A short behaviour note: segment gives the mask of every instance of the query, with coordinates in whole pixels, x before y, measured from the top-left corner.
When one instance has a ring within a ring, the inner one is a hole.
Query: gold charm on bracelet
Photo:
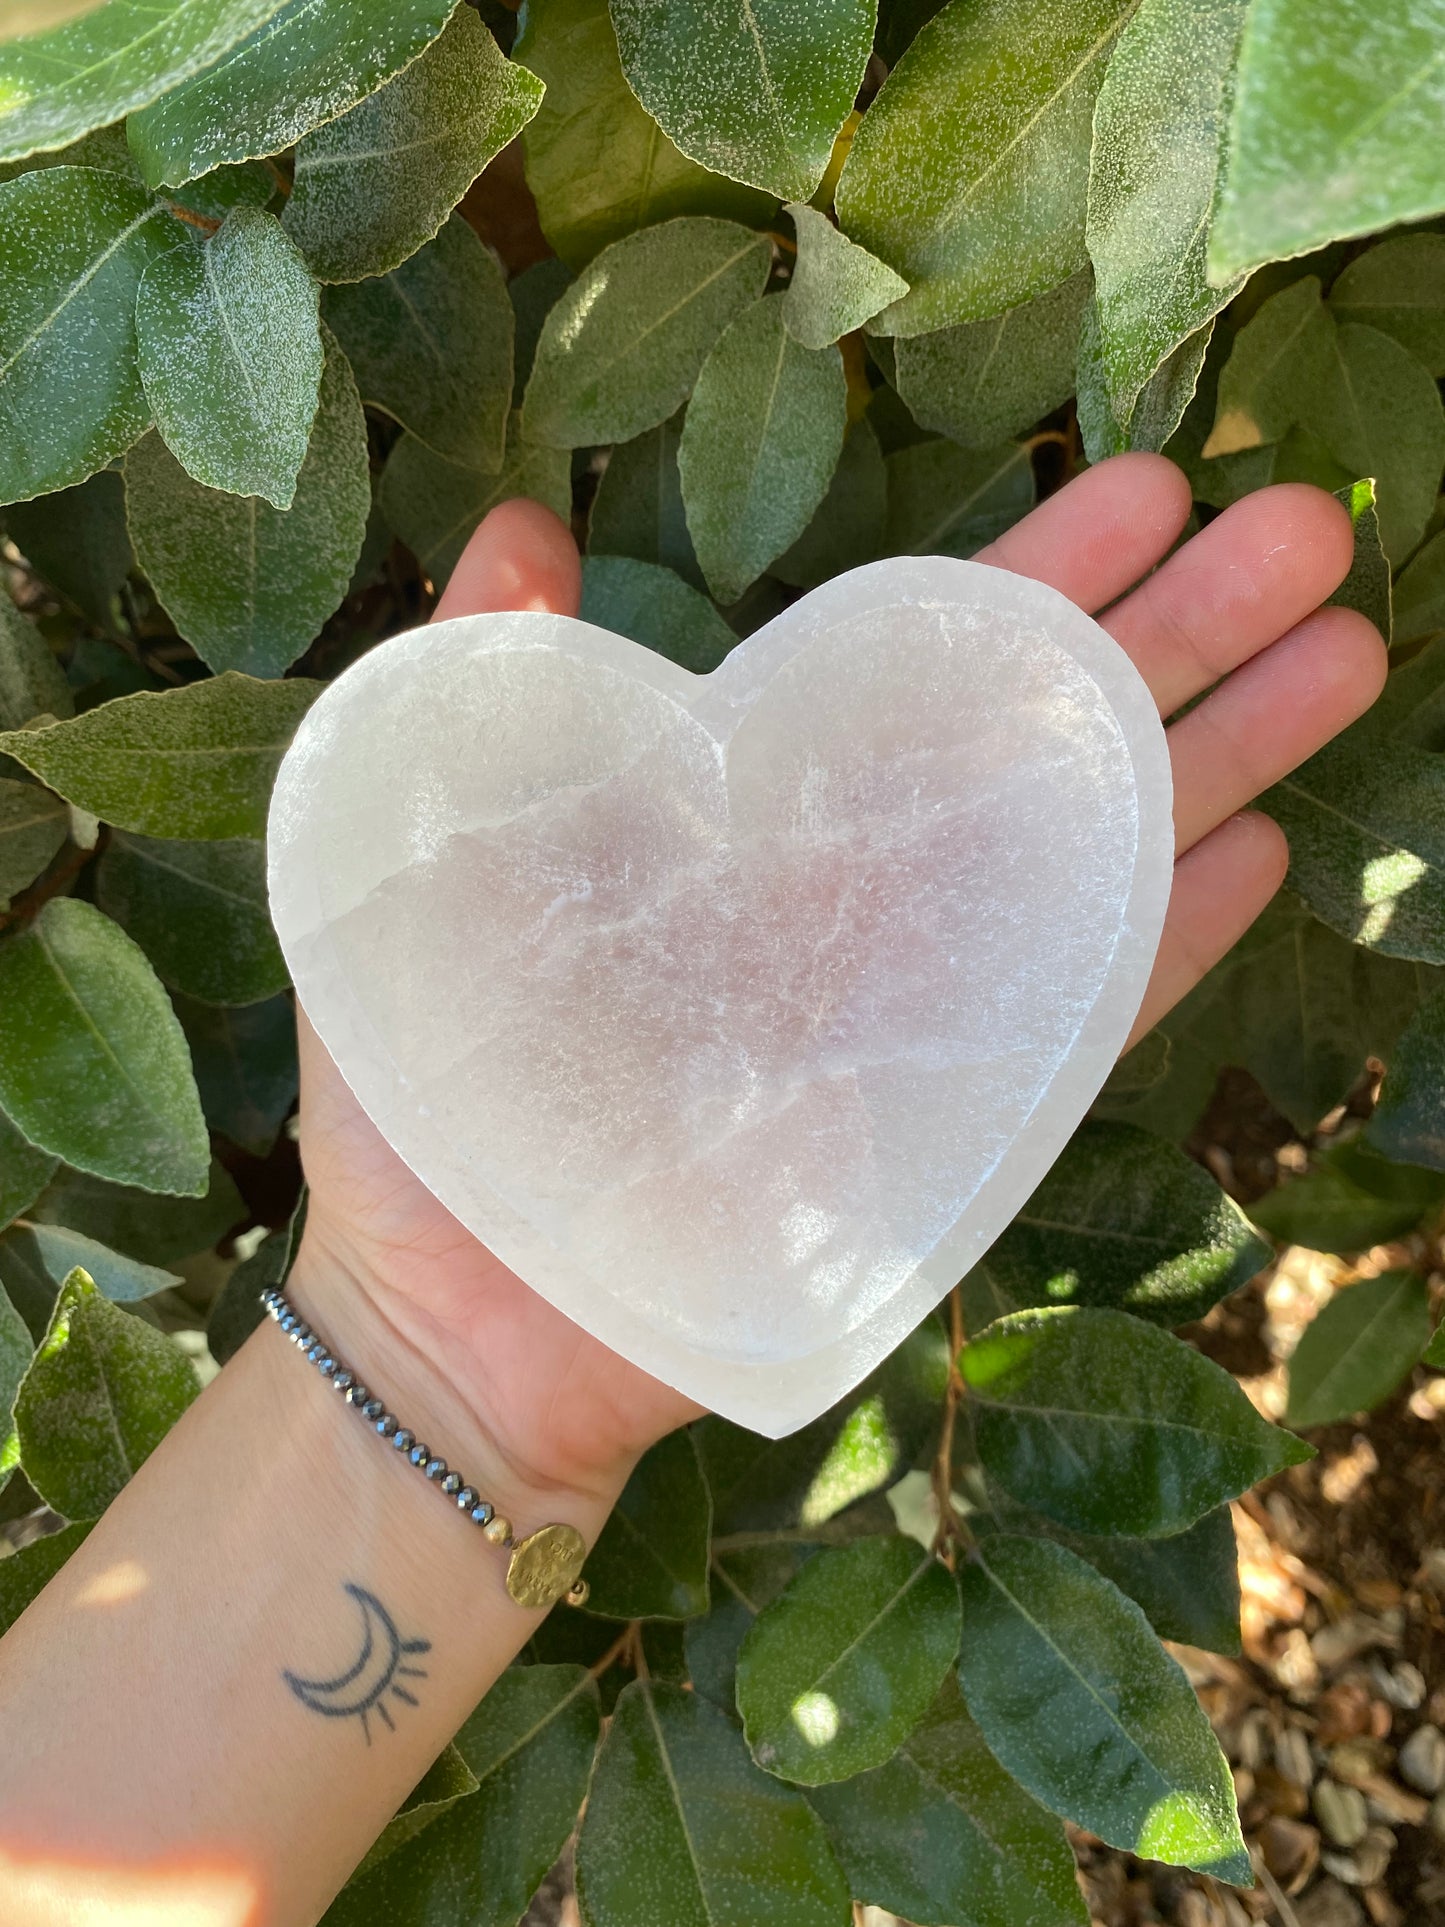
[[[572,1526],[554,1523],[542,1527],[514,1546],[505,1581],[512,1600],[526,1608],[550,1607],[561,1598],[577,1593],[579,1576],[586,1557],[586,1544],[581,1534]]]

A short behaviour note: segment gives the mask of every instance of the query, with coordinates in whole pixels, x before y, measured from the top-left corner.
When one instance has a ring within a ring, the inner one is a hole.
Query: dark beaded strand
[[[440,1458],[398,1421],[381,1400],[340,1361],[289,1304],[279,1287],[268,1287],[260,1295],[264,1309],[335,1390],[370,1423],[375,1431],[422,1472],[424,1478],[453,1500],[458,1510],[484,1531],[496,1518],[495,1509]],[[492,1534],[493,1542],[507,1547],[515,1543],[509,1526],[503,1535]]]

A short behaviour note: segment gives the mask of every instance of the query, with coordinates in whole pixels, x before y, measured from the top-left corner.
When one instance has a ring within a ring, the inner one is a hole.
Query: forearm
[[[0,1644],[0,1916],[12,1927],[61,1927],[94,1897],[120,1922],[183,1919],[200,1927],[292,1927],[315,1920],[430,1761],[532,1633],[542,1614],[520,1608],[506,1593],[507,1555],[378,1435],[268,1320],[186,1414],[56,1578]],[[414,1351],[399,1343],[361,1293],[304,1253],[289,1290],[302,1311],[410,1429],[448,1459],[522,1536],[553,1520],[575,1525],[591,1543],[616,1493],[528,1489],[493,1443],[484,1420]],[[392,1654],[389,1624],[409,1649],[366,1715],[343,1711],[384,1678]],[[373,1648],[353,1691],[312,1692],[302,1682],[333,1682],[355,1664],[369,1633]]]

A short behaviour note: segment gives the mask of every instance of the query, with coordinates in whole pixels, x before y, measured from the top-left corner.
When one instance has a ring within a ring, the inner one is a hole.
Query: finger
[[[1085,471],[975,556],[975,560],[1047,583],[1091,613],[1116,599],[1154,567],[1177,539],[1191,512],[1191,489],[1175,464],[1154,454],[1132,453],[1111,458]]]
[[[1158,570],[1101,618],[1102,626],[1126,649],[1166,716],[1289,630],[1337,589],[1351,567],[1354,534],[1347,510],[1327,492],[1306,484],[1283,484],[1258,491],[1232,506],[1166,560]]]
[[[571,533],[551,510],[534,501],[518,498],[499,504],[486,516],[471,537],[434,612],[433,620],[493,611],[538,610],[575,616],[580,602],[580,561]]]
[[[1168,737],[1174,778],[1176,849],[1184,851],[1295,768],[1368,708],[1384,686],[1387,652],[1378,631],[1362,614],[1343,608],[1322,608],[1237,671],[1171,727]]]
[[[1214,830],[1177,862],[1165,926],[1143,1003],[1128,1041],[1131,1046],[1172,1009],[1243,934],[1282,884],[1289,859],[1284,833],[1268,817],[1252,812],[1234,817]]]

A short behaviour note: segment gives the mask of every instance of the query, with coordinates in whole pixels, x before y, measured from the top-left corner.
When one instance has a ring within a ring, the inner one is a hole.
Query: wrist
[[[423,1473],[411,1463],[417,1445],[426,1445],[511,1528],[517,1541],[550,1522],[574,1525],[591,1546],[636,1462],[632,1454],[615,1454],[582,1464],[558,1465],[529,1441],[520,1441],[504,1395],[479,1399],[465,1371],[459,1372],[445,1333],[412,1316],[399,1316],[385,1288],[340,1257],[309,1229],[285,1288],[286,1297],[346,1366],[411,1436],[414,1444],[403,1452],[361,1417],[352,1426],[380,1456],[392,1455],[418,1503],[428,1500]],[[491,1522],[484,1528],[494,1542],[502,1537]],[[460,1520],[475,1536],[479,1527],[467,1518]],[[338,1397],[341,1413],[352,1409]]]

